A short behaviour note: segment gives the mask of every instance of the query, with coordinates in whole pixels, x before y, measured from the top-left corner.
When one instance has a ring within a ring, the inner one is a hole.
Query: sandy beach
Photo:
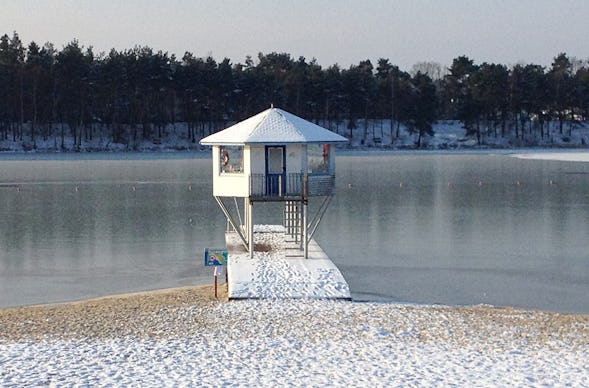
[[[87,300],[67,303],[9,308],[0,309],[0,341],[19,341],[26,340],[86,338],[106,338],[130,336],[145,337],[156,337],[166,333],[156,332],[154,327],[147,324],[156,316],[166,309],[197,307],[206,310],[226,299],[226,285],[222,284],[218,289],[218,299],[214,297],[214,286],[201,286],[166,289],[109,296]]]
[[[465,307],[431,306],[320,300],[258,300],[228,301],[214,298],[212,285],[120,295],[64,304],[0,309],[0,386],[43,385],[111,385],[120,386],[203,385],[272,386],[277,385],[311,386],[374,385],[446,385],[589,386],[589,316],[477,306]]]

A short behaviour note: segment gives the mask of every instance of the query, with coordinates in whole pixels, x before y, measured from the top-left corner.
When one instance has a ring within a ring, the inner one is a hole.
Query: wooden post
[[[214,271],[214,295],[216,299],[218,296],[218,291],[217,293],[218,287],[218,279],[217,266],[215,266]]]

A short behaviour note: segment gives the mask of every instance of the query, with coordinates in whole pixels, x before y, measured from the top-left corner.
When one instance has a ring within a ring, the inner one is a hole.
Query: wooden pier
[[[236,232],[226,232],[228,255],[227,275],[228,281],[228,299],[285,299],[298,298],[321,299],[351,299],[350,290],[348,285],[340,271],[321,248],[313,239],[309,242],[307,259],[299,243],[290,240],[285,228],[280,225],[254,225],[255,247],[253,258],[243,246]]]

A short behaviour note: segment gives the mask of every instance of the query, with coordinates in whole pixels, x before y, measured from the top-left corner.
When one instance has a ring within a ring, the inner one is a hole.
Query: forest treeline
[[[233,63],[226,58],[219,62],[210,57],[200,58],[187,51],[182,58],[145,47],[95,54],[92,47],[85,48],[75,39],[58,51],[50,42],[40,46],[35,41],[25,46],[16,33],[0,37],[0,140],[21,141],[33,149],[38,139],[57,138],[73,137],[75,147],[93,138],[98,131],[106,131],[112,142],[127,144],[142,139],[160,139],[167,124],[185,122],[186,137],[195,142],[201,137],[267,108],[271,104],[318,123],[345,123],[341,134],[350,137],[363,131],[352,131],[365,125],[369,119],[386,121],[392,139],[398,138],[400,127],[416,135],[418,147],[424,134],[432,135],[432,124],[439,120],[457,120],[463,123],[467,133],[483,145],[487,137],[507,137],[525,142],[526,137],[542,138],[549,136],[547,122],[557,121],[561,135],[589,117],[589,66],[563,53],[557,55],[549,68],[533,64],[506,65],[491,63],[478,64],[466,56],[456,57],[448,68],[432,62],[417,63],[410,72],[402,71],[388,59],[382,57],[374,64],[368,59],[344,69],[335,64],[323,69],[316,60],[294,59],[287,53],[258,54],[257,58],[247,57],[243,63]]]

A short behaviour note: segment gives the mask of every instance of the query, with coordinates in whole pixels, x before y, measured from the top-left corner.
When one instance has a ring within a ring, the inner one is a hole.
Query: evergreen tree
[[[500,124],[502,128],[502,133],[504,133],[506,121],[508,98],[508,87],[509,73],[506,67],[502,65],[483,63],[472,76],[470,84],[472,88],[472,96],[476,101],[478,106],[482,107],[482,118],[485,122],[487,127],[492,126],[494,135],[497,136],[497,126]],[[479,130],[478,137],[482,136],[479,126]],[[487,134],[488,128],[485,132]]]
[[[62,51],[57,54],[55,66],[56,76],[56,88],[58,107],[58,117],[62,123],[67,123],[74,140],[74,147],[79,148],[81,141],[80,136],[81,132],[80,130],[85,123],[88,115],[89,87],[89,77],[90,65],[94,59],[91,47],[85,53],[76,39],[64,47]],[[61,137],[61,147],[65,148],[65,129],[62,124]]]
[[[579,113],[583,120],[587,120],[589,116],[589,67],[580,67],[575,74],[575,79],[577,104],[579,109]]]
[[[470,58],[464,56],[453,59],[453,63],[449,70],[449,74],[445,78],[445,84],[446,90],[445,97],[449,103],[450,115],[463,123],[468,135],[476,135],[479,145],[482,140],[480,136],[480,120],[483,108],[480,99],[476,98],[480,74],[477,74],[478,68]]]
[[[31,42],[28,47],[27,52],[27,57],[25,66],[26,82],[26,95],[28,112],[27,117],[30,118],[31,123],[30,130],[30,141],[34,149],[35,147],[35,130],[38,124],[39,116],[39,87],[41,76],[43,69],[43,63],[41,53],[41,49],[35,42]]]
[[[561,135],[563,132],[563,126],[568,112],[570,115],[570,119],[573,120],[574,110],[571,106],[572,100],[572,90],[574,90],[572,83],[572,64],[566,54],[562,53],[555,57],[548,75],[548,79],[550,90],[550,94],[552,97],[550,104],[551,109],[556,115],[559,121],[559,128]]]
[[[437,114],[436,110],[438,105],[436,89],[432,80],[428,75],[418,72],[411,80],[411,108],[405,122],[410,132],[418,134],[416,145],[417,149],[421,147],[421,142],[424,135],[432,136],[434,133],[432,127],[436,120]]]
[[[12,128],[12,141],[22,140],[24,119],[24,72],[25,50],[17,33],[15,31],[11,39],[6,34],[0,37],[0,88],[2,88],[2,93],[0,105],[1,129],[4,139],[8,138],[8,131]]]
[[[328,129],[334,130],[339,133],[339,125],[342,119],[344,110],[344,97],[343,80],[340,67],[336,64],[331,66],[325,70],[323,75],[324,111],[323,117],[327,123]],[[335,124],[335,128],[333,128],[333,124]]]
[[[376,94],[377,87],[373,72],[373,67],[369,59],[361,62],[357,66],[353,65],[346,71],[342,72],[343,81],[347,112],[348,128],[350,131],[350,137],[352,137],[352,130],[356,127],[356,123],[359,118],[364,118],[363,137],[362,141],[366,141],[367,133],[368,120],[372,113],[372,103]]]

